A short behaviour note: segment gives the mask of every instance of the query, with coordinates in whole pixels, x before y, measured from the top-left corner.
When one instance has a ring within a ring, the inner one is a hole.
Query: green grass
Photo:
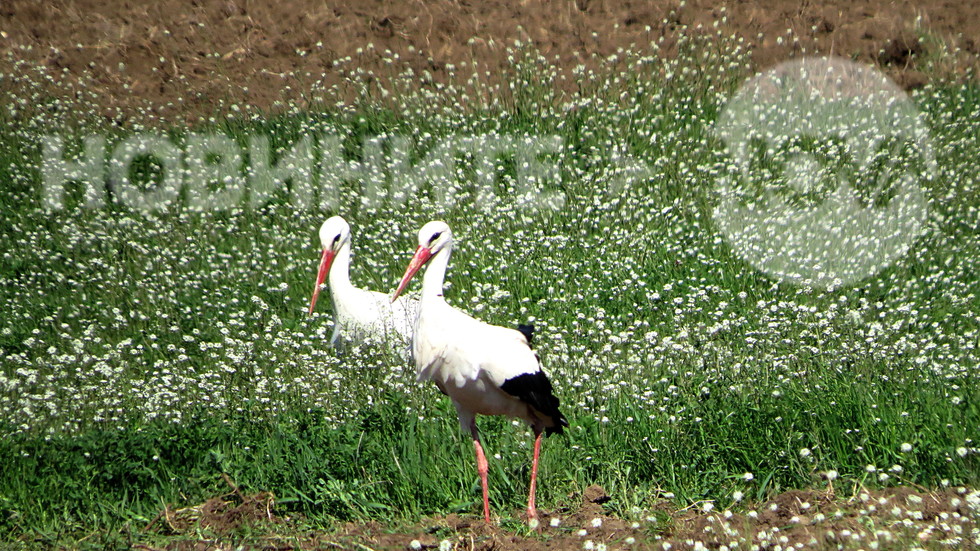
[[[390,86],[405,93],[370,97],[349,109],[225,122],[198,131],[224,132],[244,148],[255,135],[287,150],[304,136],[336,133],[347,147],[344,161],[368,163],[361,139],[386,134],[414,138],[408,160],[417,164],[446,136],[560,136],[562,147],[536,160],[556,164],[559,176],[543,182],[567,201],[557,212],[525,212],[508,200],[522,169],[512,155],[497,160],[491,186],[501,200],[488,210],[466,198],[450,208],[434,204],[440,184],[476,189],[484,170],[461,152],[455,181],[425,180],[403,206],[364,206],[357,176],[341,183],[337,209],[293,207],[285,193],[258,207],[199,213],[180,206],[145,215],[117,205],[85,210],[75,189],[62,211],[42,211],[39,135],[102,131],[78,112],[7,115],[0,136],[0,229],[0,434],[0,539],[21,545],[128,546],[163,507],[191,506],[227,491],[222,472],[247,491],[271,491],[283,512],[303,514],[314,527],[349,519],[406,520],[429,514],[477,511],[480,493],[469,440],[460,433],[451,404],[431,386],[414,382],[414,368],[375,346],[338,353],[328,348],[329,315],[305,316],[317,259],[316,228],[332,211],[342,213],[354,227],[354,283],[390,292],[414,248],[414,232],[429,218],[447,219],[460,239],[450,265],[448,300],[483,319],[508,326],[532,319],[538,327],[536,343],[571,425],[565,436],[548,438],[543,449],[539,505],[550,510],[574,505],[582,488],[600,483],[613,498],[610,509],[623,515],[670,495],[681,505],[707,499],[731,506],[737,491],[754,500],[784,489],[818,486],[827,470],[861,484],[974,485],[980,482],[977,297],[980,250],[977,201],[978,87],[934,84],[914,96],[930,127],[940,171],[927,186],[932,214],[927,231],[904,256],[871,278],[830,292],[777,282],[740,258],[711,220],[717,176],[733,170],[709,127],[740,80],[740,54],[699,45],[672,61],[625,57],[603,73],[585,73],[579,95],[560,95],[550,65],[526,51],[516,58],[513,91],[486,84],[421,91],[395,76]],[[480,419],[490,459],[491,502],[509,520],[521,512],[529,476],[531,435],[505,419]],[[619,189],[623,159],[646,166],[643,175]],[[365,176],[397,185],[403,175],[382,173]],[[113,131],[110,147],[136,128]],[[684,70],[703,64],[716,68],[706,75]],[[144,163],[132,174],[139,179],[154,171]],[[183,140],[189,129],[173,128],[170,135]]]
[[[478,507],[479,491],[468,440],[459,436],[450,407],[441,407],[440,417],[419,421],[396,394],[338,427],[324,421],[322,411],[287,411],[277,419],[257,422],[251,416],[183,424],[156,422],[125,430],[90,430],[78,435],[41,438],[21,434],[7,438],[2,449],[5,529],[9,535],[32,533],[51,545],[97,531],[113,538],[135,537],[166,503],[174,507],[193,505],[229,490],[218,474],[226,473],[246,490],[274,490],[281,510],[299,512],[318,522],[369,518],[379,520],[414,518],[437,512],[472,512]],[[686,404],[689,420],[674,423],[624,419],[638,412],[629,399],[616,400],[608,406],[608,423],[573,414],[569,436],[548,439],[543,457],[541,499],[549,509],[574,505],[568,493],[594,483],[602,486],[615,498],[609,507],[621,514],[651,506],[662,492],[674,492],[681,503],[711,498],[730,507],[735,489],[757,500],[771,492],[819,484],[817,471],[835,468],[847,479],[865,480],[864,465],[903,465],[904,471],[894,479],[904,483],[934,485],[943,477],[958,482],[973,481],[975,463],[945,461],[942,453],[955,457],[953,449],[936,451],[932,443],[965,438],[978,412],[968,409],[964,418],[943,418],[939,387],[911,389],[907,386],[854,385],[842,377],[827,394],[838,405],[821,407],[801,393],[775,398],[748,393],[734,397],[693,400]],[[516,515],[523,503],[529,468],[526,435],[500,420],[488,419],[482,425],[488,448],[505,457],[491,462],[491,500],[504,517]],[[803,447],[814,450],[814,462],[808,462],[797,453]],[[870,404],[885,397],[896,406],[872,408]],[[912,452],[900,452],[902,442],[914,442]],[[740,477],[745,471],[755,474],[752,482]],[[950,421],[959,429],[939,429]],[[650,440],[660,434],[656,451]]]

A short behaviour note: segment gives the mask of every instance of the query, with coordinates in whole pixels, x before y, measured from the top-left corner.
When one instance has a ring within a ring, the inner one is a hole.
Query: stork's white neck
[[[444,280],[452,249],[452,243],[450,242],[431,258],[424,274],[423,278],[422,299],[425,300],[442,299],[443,295]]]
[[[348,289],[353,288],[350,278],[349,271],[351,256],[351,245],[349,241],[342,245],[341,249],[337,253],[334,259],[330,270],[328,279],[331,291],[334,294],[341,293]]]

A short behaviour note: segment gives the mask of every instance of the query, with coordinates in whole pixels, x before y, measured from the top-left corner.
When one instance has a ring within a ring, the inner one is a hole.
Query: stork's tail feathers
[[[542,428],[546,434],[562,433],[564,427],[568,427],[568,422],[559,409],[559,399],[554,395],[551,383],[543,371],[536,372],[523,374],[505,381],[501,388],[505,392],[516,397],[531,407],[543,421],[543,427],[536,427],[536,431]]]
[[[562,434],[564,427],[570,426],[569,425],[567,420],[559,411],[556,416],[552,417],[553,424],[545,426],[544,431],[546,435],[557,434]]]
[[[533,336],[535,329],[533,324],[520,324],[517,326],[517,330],[524,335],[529,345],[532,343]]]

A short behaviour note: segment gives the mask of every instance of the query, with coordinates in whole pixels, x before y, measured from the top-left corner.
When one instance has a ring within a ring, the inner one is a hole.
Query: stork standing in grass
[[[335,312],[335,326],[330,342],[335,345],[342,333],[346,339],[359,342],[370,339],[393,342],[407,355],[419,305],[417,301],[405,298],[392,302],[388,295],[354,287],[350,279],[349,270],[351,255],[351,233],[349,224],[341,216],[334,216],[324,221],[318,233],[323,249],[316,281],[308,313],[312,315],[322,285],[327,275]]]
[[[418,235],[418,248],[391,300],[396,300],[419,269],[428,262],[424,275],[420,309],[415,328],[412,347],[420,381],[432,380],[442,392],[450,397],[457,411],[461,428],[472,435],[478,471],[482,484],[485,521],[490,522],[487,473],[488,465],[480,440],[475,419],[476,415],[504,415],[521,419],[529,423],[535,435],[527,513],[529,520],[536,518],[535,498],[536,480],[542,433],[561,433],[568,422],[559,410],[559,400],[554,396],[551,383],[541,369],[538,356],[530,347],[530,327],[522,326],[520,331],[483,323],[449,306],[443,297],[443,284],[453,245],[452,233],[446,222],[434,221],[423,226]]]

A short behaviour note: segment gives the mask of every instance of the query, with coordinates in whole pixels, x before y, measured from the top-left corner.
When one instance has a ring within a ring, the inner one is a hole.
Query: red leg
[[[527,515],[529,520],[537,518],[535,504],[536,482],[537,473],[540,450],[542,434],[539,431],[536,435],[534,446],[530,487],[527,509]]]
[[[477,470],[481,480],[483,494],[484,514],[486,523],[491,523],[490,515],[488,491],[488,463],[481,445],[478,438],[474,435],[474,446],[476,454]]]

